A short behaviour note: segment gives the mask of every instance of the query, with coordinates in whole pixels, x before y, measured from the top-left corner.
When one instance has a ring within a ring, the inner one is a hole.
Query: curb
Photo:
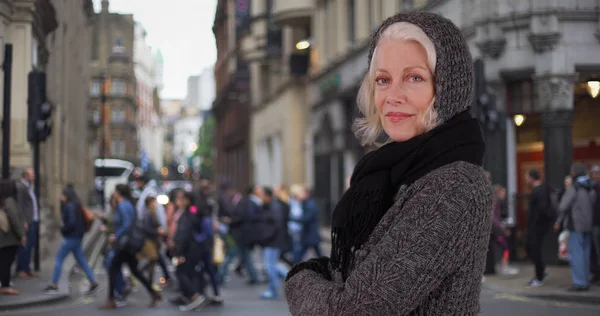
[[[4,313],[13,310],[20,309],[26,307],[38,307],[42,305],[46,305],[56,303],[67,300],[71,297],[71,287],[69,283],[69,278],[77,263],[72,256],[68,256],[65,260],[61,272],[61,278],[59,281],[59,289],[63,289],[59,294],[53,295],[47,295],[42,293],[29,299],[13,303],[9,302],[3,303],[0,307],[0,313]],[[98,258],[101,251],[100,250],[94,251],[99,247],[95,247],[99,242],[103,243],[105,238],[100,230],[101,222],[96,220],[89,232],[85,234],[82,244],[84,254],[90,263],[93,262],[95,263]]]
[[[528,292],[529,291],[512,290],[499,286],[488,283],[483,283],[482,288],[498,293],[503,293],[518,296],[535,299],[558,302],[569,303],[573,303],[586,304],[600,306],[600,299],[598,295],[584,295],[570,294],[565,289],[563,294],[563,292],[536,293]]]

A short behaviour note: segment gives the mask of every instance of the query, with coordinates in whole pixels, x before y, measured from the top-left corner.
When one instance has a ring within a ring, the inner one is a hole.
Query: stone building
[[[109,4],[108,0],[103,0],[101,11],[94,15],[92,40],[91,77],[90,91],[91,95],[90,110],[88,118],[92,132],[90,138],[93,153],[95,157],[106,157],[123,159],[139,165],[139,154],[137,130],[138,115],[136,82],[133,59],[134,55],[134,32],[135,24],[133,15],[113,13],[109,12]]]
[[[243,190],[251,183],[250,142],[250,77],[248,63],[240,52],[240,40],[247,33],[250,20],[250,10],[247,0],[218,0],[213,29],[217,46],[217,61],[214,68],[216,88],[216,98],[212,106],[212,111],[216,122],[215,140],[216,158],[215,173],[220,177],[229,178],[238,189]]]
[[[313,9],[312,1],[301,1],[293,2],[281,0],[252,2],[250,32],[243,37],[241,50],[250,64],[251,84],[251,100],[252,114],[251,141],[254,183],[272,186],[283,183],[287,184],[306,183],[305,168],[307,156],[304,149],[305,145],[304,137],[308,121],[309,105],[307,97],[309,58],[310,49],[296,49],[296,43],[310,39],[311,22]]]
[[[13,52],[11,95],[11,129],[10,160],[13,178],[19,178],[23,168],[32,166],[32,149],[27,140],[27,117],[28,73],[35,68],[46,72],[47,80],[46,86],[47,100],[53,107],[52,120],[52,133],[48,140],[40,146],[41,155],[41,195],[40,202],[43,210],[52,210],[42,213],[41,239],[50,241],[58,235],[57,222],[59,218],[59,198],[63,187],[68,183],[74,183],[82,201],[86,201],[93,186],[93,170],[87,135],[87,121],[81,119],[87,116],[90,50],[91,24],[93,13],[92,0],[71,1],[67,5],[64,1],[52,0],[22,1],[4,1],[0,7],[1,13],[0,36],[2,43],[0,50],[4,57],[4,44],[13,44]],[[46,246],[50,243],[41,243],[43,257],[47,252]]]

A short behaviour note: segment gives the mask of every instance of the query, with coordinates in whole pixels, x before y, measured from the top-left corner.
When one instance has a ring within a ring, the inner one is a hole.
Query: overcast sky
[[[203,68],[213,65],[216,60],[216,50],[214,37],[212,30],[217,0],[110,0],[109,7],[110,12],[129,13],[134,15],[135,20],[141,23],[147,31],[147,41],[152,46],[161,49],[164,59],[164,87],[161,98],[184,98],[187,90],[187,77],[201,72]],[[97,13],[100,9],[102,0],[93,0]]]

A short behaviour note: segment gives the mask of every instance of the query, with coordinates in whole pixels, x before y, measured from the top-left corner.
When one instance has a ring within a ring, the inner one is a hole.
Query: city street
[[[150,309],[146,307],[148,300],[147,294],[141,289],[131,296],[128,305],[112,311],[102,311],[97,308],[103,302],[106,292],[106,275],[96,268],[99,278],[102,282],[102,290],[93,297],[85,297],[74,295],[72,299],[53,305],[44,306],[27,310],[9,311],[0,315],[39,315],[50,316],[83,315],[87,316],[104,315],[127,316],[140,314],[149,315],[180,315],[180,311],[165,300],[157,309]],[[532,299],[484,290],[481,297],[482,309],[482,315],[491,316],[511,315],[544,316],[574,315],[583,316],[595,316],[600,315],[600,306],[559,303]],[[289,315],[285,301],[263,301],[258,298],[263,286],[247,287],[242,280],[234,276],[229,285],[223,290],[225,301],[224,306],[208,306],[202,309],[199,314],[208,316],[235,315],[251,316],[256,315]],[[85,289],[86,285],[82,283],[73,282],[74,289]],[[164,295],[167,300],[175,295],[171,292],[165,290]]]

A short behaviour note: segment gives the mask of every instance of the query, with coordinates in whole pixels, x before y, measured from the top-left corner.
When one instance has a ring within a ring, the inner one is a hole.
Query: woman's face
[[[184,196],[186,195],[182,192],[179,192],[178,194],[177,192],[175,204],[176,205],[178,209],[182,209],[186,208],[189,204],[189,200]]]
[[[564,182],[565,188],[567,188],[571,186],[572,184],[572,177],[568,176],[566,178],[565,176]]]
[[[431,104],[434,97],[434,77],[428,66],[426,50],[416,41],[394,40],[383,39],[378,45],[374,61],[375,73],[375,88],[374,97],[376,106],[381,122],[386,133],[393,141],[398,142],[405,141],[425,132],[425,128],[422,118]]]

